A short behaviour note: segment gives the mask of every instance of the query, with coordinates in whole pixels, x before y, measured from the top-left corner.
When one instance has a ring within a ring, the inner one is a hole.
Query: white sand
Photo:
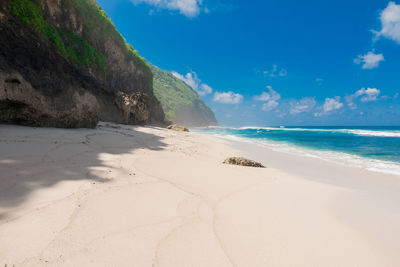
[[[0,125],[0,266],[101,266],[351,266],[400,266],[400,177],[387,176],[339,165],[269,151],[263,155],[259,148],[247,146],[242,153],[226,141],[194,133],[179,133],[156,128],[121,126],[123,130],[104,126],[97,130],[36,129],[24,127]],[[261,169],[222,165],[222,160],[231,155],[245,155],[249,153],[271,168]]]

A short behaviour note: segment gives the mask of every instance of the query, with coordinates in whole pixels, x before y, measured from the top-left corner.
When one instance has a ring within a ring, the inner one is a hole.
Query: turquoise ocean
[[[374,171],[389,173],[400,175],[400,127],[396,126],[382,127],[290,127],[253,127],[231,128],[219,127],[195,129],[195,131],[209,134],[228,139],[246,142],[252,142],[280,152],[299,154],[310,157],[316,157],[328,160],[356,166]]]

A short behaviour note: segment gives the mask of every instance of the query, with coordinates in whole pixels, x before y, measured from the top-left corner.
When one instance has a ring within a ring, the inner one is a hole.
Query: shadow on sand
[[[166,146],[161,137],[152,134],[136,131],[135,127],[101,123],[97,129],[68,129],[34,128],[10,125],[0,125],[0,219],[7,219],[8,211],[19,206],[29,199],[35,192],[44,188],[50,188],[61,182],[68,181],[89,180],[95,183],[106,183],[112,179],[110,173],[121,171],[116,169],[121,159],[120,155],[129,154],[136,150],[161,150]],[[113,162],[112,166],[107,166],[104,162],[104,156],[108,162]]]

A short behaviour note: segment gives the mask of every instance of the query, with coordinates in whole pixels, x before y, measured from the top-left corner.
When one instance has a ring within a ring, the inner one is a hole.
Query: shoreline
[[[400,226],[400,181],[397,176],[383,175],[308,158],[304,158],[228,141],[205,134],[176,132],[154,127],[129,126],[101,123],[97,129],[76,129],[72,130],[0,125],[0,265],[48,266],[162,266],[397,266],[400,262],[399,250]],[[226,165],[221,162],[229,156],[246,156],[266,164],[267,169],[261,169]]]
[[[396,174],[384,173],[363,168],[338,161],[331,160],[323,158],[311,157],[307,155],[301,155],[284,151],[278,151],[268,147],[268,145],[242,141],[235,141],[229,140],[230,146],[235,149],[241,152],[243,156],[265,163],[267,167],[279,170],[285,173],[297,176],[306,179],[321,182],[326,182],[340,186],[353,184],[362,185],[364,187],[371,187],[371,189],[382,186],[392,187],[395,192],[400,192],[400,176]],[[223,137],[216,137],[225,140]]]
[[[297,156],[311,158],[333,163],[346,167],[355,167],[361,170],[365,170],[381,174],[400,176],[400,163],[365,157],[355,155],[344,152],[329,150],[321,150],[310,148],[288,143],[269,140],[263,140],[237,136],[233,135],[226,135],[210,133],[199,131],[194,131],[198,133],[203,133],[224,140],[231,141],[234,146],[242,150],[247,151],[251,149],[251,147],[260,147],[266,149],[267,151],[286,154],[290,156]],[[245,144],[250,144],[247,148]]]

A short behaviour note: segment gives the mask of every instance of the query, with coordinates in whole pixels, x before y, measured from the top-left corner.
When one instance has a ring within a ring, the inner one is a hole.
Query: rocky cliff
[[[154,91],[157,98],[161,103],[167,119],[170,121],[188,126],[209,126],[218,124],[212,111],[199,96],[195,90],[194,90],[184,82],[174,76],[169,72],[162,70],[155,66],[151,65],[151,69],[154,75]]]
[[[130,124],[155,123],[159,124],[164,122],[164,114],[160,104],[153,94],[153,75],[148,65],[123,38],[101,8],[97,4],[95,0],[1,0],[0,8],[0,121],[38,126],[73,127],[94,127],[99,120]]]

